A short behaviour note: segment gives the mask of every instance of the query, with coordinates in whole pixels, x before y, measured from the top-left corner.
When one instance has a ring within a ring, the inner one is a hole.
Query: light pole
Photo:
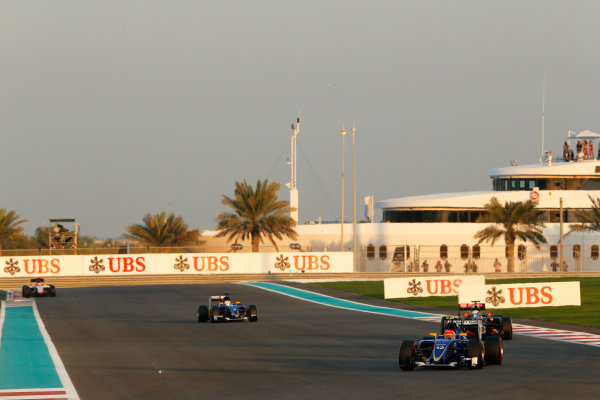
[[[564,260],[563,255],[563,199],[561,196],[560,201],[560,242],[559,240],[560,248],[560,258],[559,271],[563,272],[563,264]]]
[[[355,124],[353,120],[352,135],[353,159],[353,269],[356,273],[357,261],[357,236],[356,213],[356,171],[355,148]]]
[[[296,148],[297,136],[299,132],[300,128],[300,118],[298,117],[295,125],[291,123],[291,129],[293,133],[291,140],[291,160],[289,163],[291,166],[291,176],[290,181],[286,185],[290,190],[290,217],[298,224],[298,195],[296,175]]]
[[[343,124],[341,133],[342,137],[342,176],[341,199],[341,238],[340,249],[343,253],[344,239],[344,163],[345,141],[345,136],[347,133],[344,128],[344,124]]]

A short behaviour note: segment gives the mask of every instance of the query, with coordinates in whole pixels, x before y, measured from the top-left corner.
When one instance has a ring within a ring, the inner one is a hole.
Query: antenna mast
[[[543,161],[545,153],[544,142],[544,136],[545,120],[544,122],[545,116],[545,96],[546,76],[546,71],[544,68],[543,80],[543,84],[542,103],[542,141],[541,156]]]
[[[291,161],[288,163],[291,164],[291,175],[290,182],[286,185],[290,190],[290,217],[298,224],[298,196],[296,174],[296,145],[297,135],[300,129],[300,118],[298,117],[295,125],[291,123],[291,129],[293,133],[291,140]]]

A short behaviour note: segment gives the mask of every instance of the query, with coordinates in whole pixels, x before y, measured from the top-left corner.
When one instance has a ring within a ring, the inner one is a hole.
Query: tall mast
[[[298,116],[296,124],[297,125],[291,124],[291,128],[293,133],[291,140],[291,162],[290,160],[291,168],[291,176],[290,181],[287,185],[290,190],[290,217],[298,224],[298,196],[296,174],[296,145],[297,135],[300,129],[300,119]]]
[[[343,123],[341,132],[342,138],[342,172],[341,179],[342,177],[341,186],[341,224],[340,251],[343,251],[344,247],[344,180],[345,176],[344,171],[344,165],[345,143],[345,135],[348,133],[345,129]]]
[[[545,153],[544,142],[544,136],[545,120],[544,122],[545,116],[545,95],[546,75],[546,70],[544,70],[543,79],[543,83],[542,104],[542,139],[541,146],[542,144],[541,153],[542,161],[544,158]]]

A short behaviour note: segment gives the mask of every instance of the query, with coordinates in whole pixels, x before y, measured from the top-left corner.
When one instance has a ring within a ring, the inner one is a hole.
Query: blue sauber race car
[[[462,332],[459,324],[454,321],[448,321],[447,328],[441,336],[431,332],[430,336],[417,341],[407,340],[402,342],[399,354],[399,368],[405,371],[412,371],[417,367],[458,367],[481,368],[486,364],[501,364],[503,360],[503,346],[502,339],[498,336],[488,336],[482,340],[481,335],[475,339],[469,339],[466,333]],[[479,330],[481,333],[481,321],[478,319]]]
[[[212,322],[235,321],[249,321],[254,322],[258,320],[258,315],[256,305],[250,305],[246,306],[239,303],[241,302],[233,302],[228,294],[222,294],[224,295],[212,296],[209,297],[208,306],[200,305],[198,309],[198,322],[206,322],[210,320]]]

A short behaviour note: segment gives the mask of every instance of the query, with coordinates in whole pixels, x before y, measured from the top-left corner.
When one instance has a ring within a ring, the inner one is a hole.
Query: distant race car
[[[198,309],[198,322],[206,322],[210,320],[211,322],[234,321],[249,321],[254,322],[258,320],[258,315],[256,305],[250,305],[246,306],[239,303],[241,302],[232,302],[228,294],[222,294],[224,295],[212,296],[209,297],[208,306],[200,305]]]
[[[418,367],[458,367],[481,368],[486,364],[501,364],[503,360],[503,346],[502,339],[498,336],[489,336],[485,338],[478,337],[470,340],[466,333],[462,332],[459,324],[455,321],[449,321],[446,329],[442,335],[430,334],[430,336],[417,341],[407,340],[402,342],[399,354],[399,368],[405,371],[413,370]],[[475,324],[481,325],[481,320],[474,320]]]
[[[31,284],[22,287],[22,296],[26,298],[33,297],[45,297],[43,296],[56,297],[56,289],[54,285],[49,285],[45,284],[43,278],[35,278],[31,280]]]
[[[458,317],[454,317],[446,316],[441,318],[441,333],[443,333],[449,321],[459,321],[482,320],[482,337],[493,336],[499,336],[504,340],[511,340],[513,335],[512,325],[512,321],[510,317],[495,316],[491,313],[485,311],[485,303],[474,301],[470,303],[459,304]],[[476,332],[467,329],[468,337],[474,337]]]

